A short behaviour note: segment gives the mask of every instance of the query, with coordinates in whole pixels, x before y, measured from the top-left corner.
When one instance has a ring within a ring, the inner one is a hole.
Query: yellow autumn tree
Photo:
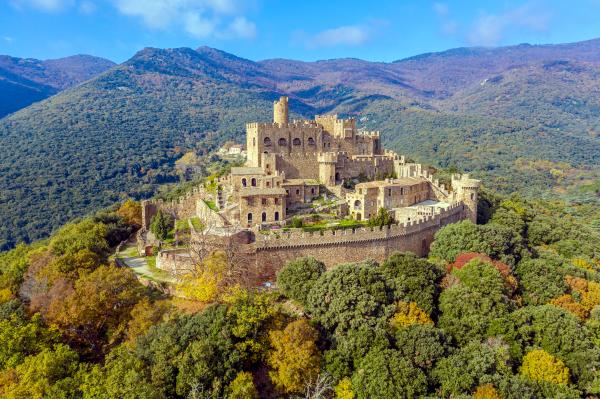
[[[569,382],[569,370],[561,360],[541,349],[537,349],[529,352],[524,356],[522,365],[520,369],[521,374],[522,374],[533,380],[545,381],[558,384],[565,384]]]
[[[335,398],[338,399],[354,399],[355,395],[352,389],[351,384],[351,380],[348,378],[343,378],[336,386],[334,390],[335,392]]]
[[[178,289],[182,295],[189,299],[205,302],[211,302],[217,299],[220,293],[221,285],[226,267],[227,262],[225,253],[221,251],[217,251],[205,258],[195,271],[187,274],[183,276],[179,285]]]
[[[570,294],[565,294],[551,300],[550,304],[564,309],[572,313],[584,321],[589,315],[589,310],[584,306],[580,303],[576,301]]]
[[[589,312],[595,306],[600,305],[600,283],[592,281],[588,281],[587,287],[586,291],[582,292],[581,297],[581,303]]]
[[[227,399],[258,399],[259,397],[258,392],[254,384],[253,378],[251,373],[243,371],[238,373],[234,380],[230,384],[228,388],[228,393],[226,396]]]
[[[122,204],[116,213],[124,219],[129,224],[138,227],[142,225],[142,218],[141,205],[139,202],[129,199]]]
[[[300,319],[290,323],[284,330],[271,331],[269,335],[270,342],[273,349],[268,359],[272,370],[269,374],[272,381],[278,388],[287,393],[301,393],[305,387],[305,383],[314,379],[319,374],[321,361],[321,354],[316,344],[318,333],[305,319]]]
[[[397,310],[391,321],[392,326],[399,328],[408,326],[416,324],[426,324],[433,325],[433,322],[426,312],[419,308],[415,302],[409,302],[399,301],[396,306]]]
[[[478,386],[473,396],[473,399],[502,399],[502,398],[498,393],[496,389],[493,384],[486,384]]]

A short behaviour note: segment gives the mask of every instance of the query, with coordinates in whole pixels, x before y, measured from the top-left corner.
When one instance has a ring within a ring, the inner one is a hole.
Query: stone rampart
[[[204,198],[208,195],[204,186],[200,185],[175,200],[167,201],[160,199],[143,200],[141,203],[142,213],[142,228],[148,230],[152,219],[159,209],[178,219],[183,219],[191,217],[195,215],[196,207],[196,201],[201,198]]]

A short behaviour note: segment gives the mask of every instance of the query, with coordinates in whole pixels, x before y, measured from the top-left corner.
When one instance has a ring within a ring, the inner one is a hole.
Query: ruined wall
[[[145,200],[141,201],[142,215],[142,228],[148,230],[152,219],[159,209],[169,214],[175,218],[180,219],[188,218],[194,216],[196,211],[196,201],[201,198],[205,197],[207,194],[205,189],[203,186],[199,186],[176,200],[172,201],[166,201],[159,199]]]

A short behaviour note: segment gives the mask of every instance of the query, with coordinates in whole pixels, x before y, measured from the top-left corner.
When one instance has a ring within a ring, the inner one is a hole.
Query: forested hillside
[[[207,258],[176,289],[183,289],[188,299],[171,297],[160,290],[141,285],[129,268],[116,267],[109,253],[140,224],[140,205],[131,201],[62,228],[48,240],[31,245],[22,245],[0,256],[0,396],[7,399],[26,398],[224,398],[231,399],[280,398],[342,399],[467,398],[541,399],[546,398],[592,398],[600,392],[600,234],[570,215],[572,209],[563,203],[525,200],[517,196],[504,197],[485,192],[479,208],[479,225],[467,221],[447,226],[437,233],[428,260],[398,252],[380,264],[367,260],[330,269],[312,258],[301,258],[284,265],[277,277],[277,289],[260,289],[247,285],[242,275],[231,278],[228,254],[218,252]]]
[[[50,96],[100,74],[115,65],[113,62],[102,58],[85,55],[78,55],[57,59],[48,60],[26,59],[4,56],[0,56],[0,119],[4,116]]]
[[[599,108],[600,40],[562,45],[535,46],[525,45],[494,49],[457,49],[384,64],[351,59],[304,62],[277,59],[254,62],[214,49],[144,49],[128,61],[87,82],[0,120],[0,216],[5,221],[0,228],[0,248],[10,248],[23,239],[28,242],[46,236],[60,224],[131,195],[137,199],[154,194],[160,184],[180,180],[172,165],[184,152],[195,151],[200,155],[228,139],[243,140],[245,122],[271,119],[271,101],[283,94],[290,96],[292,112],[309,119],[316,113],[334,112],[359,117],[359,126],[382,130],[384,142],[392,149],[435,167],[470,171],[491,187],[504,192],[520,191],[531,196],[567,196],[582,201],[597,201],[593,188],[599,178]]]

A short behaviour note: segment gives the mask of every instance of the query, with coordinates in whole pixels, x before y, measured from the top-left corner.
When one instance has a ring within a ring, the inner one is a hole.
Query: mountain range
[[[0,118],[38,101],[42,100],[63,90],[85,81],[114,66],[115,63],[106,59],[87,55],[78,55],[57,59],[48,60],[26,59],[0,55]]]
[[[122,64],[103,70],[99,63],[91,62],[77,74],[65,74],[61,80],[65,86],[53,86],[59,93],[0,119],[0,217],[5,221],[0,228],[0,247],[8,248],[20,240],[30,241],[44,237],[53,229],[71,219],[129,196],[140,198],[152,195],[160,184],[179,180],[172,164],[185,152],[193,150],[202,155],[227,139],[242,140],[246,121],[270,121],[272,101],[281,95],[289,95],[293,117],[311,117],[315,114],[332,112],[358,117],[360,127],[381,130],[385,144],[398,152],[440,168],[470,171],[483,179],[487,185],[504,192],[518,191],[532,195],[550,195],[599,178],[600,128],[600,39],[577,43],[556,45],[522,45],[498,48],[461,48],[385,63],[351,59],[339,59],[308,62],[280,59],[252,61],[212,48],[144,49]]]

